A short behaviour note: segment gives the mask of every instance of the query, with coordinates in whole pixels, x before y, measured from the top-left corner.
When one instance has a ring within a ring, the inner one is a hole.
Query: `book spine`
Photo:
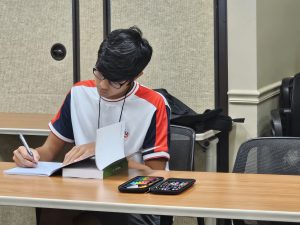
[[[117,161],[113,163],[107,167],[103,170],[103,178],[104,178],[117,174],[122,171],[128,169],[128,162],[126,158],[124,158],[122,159]]]

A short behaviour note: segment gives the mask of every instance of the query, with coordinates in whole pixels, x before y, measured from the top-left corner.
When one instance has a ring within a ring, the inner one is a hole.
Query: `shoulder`
[[[163,96],[159,93],[149,88],[142,85],[139,85],[139,87],[136,93],[134,94],[138,97],[141,98],[150,103],[158,108],[159,107],[167,105],[168,106],[167,102]]]
[[[73,96],[78,94],[80,95],[84,93],[88,94],[89,95],[95,92],[96,86],[96,84],[94,80],[85,80],[78,82],[74,84],[73,85],[71,89],[71,95]]]
[[[96,87],[95,81],[93,80],[82,80],[84,81],[80,81],[74,84],[72,88],[79,87]]]
[[[96,85],[94,80],[86,80],[82,81],[75,83],[71,89],[70,94],[73,103],[75,101],[81,104],[88,99],[99,99],[99,96],[97,90]]]

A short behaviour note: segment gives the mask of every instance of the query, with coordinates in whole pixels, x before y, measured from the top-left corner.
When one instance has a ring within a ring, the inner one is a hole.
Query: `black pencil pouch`
[[[165,181],[163,177],[147,176],[137,176],[122,184],[118,187],[118,188],[120,192],[135,193],[142,193],[149,192],[155,194],[163,194],[172,195],[179,194],[191,187],[195,182],[196,181],[195,179],[177,178],[169,178]]]
[[[118,188],[120,192],[135,193],[144,193],[149,191],[152,186],[160,182],[165,179],[163,177],[153,176],[137,176],[133,178],[120,185],[119,186]]]
[[[163,194],[174,195],[179,194],[191,187],[195,182],[196,181],[195,179],[179,178],[168,178],[168,179],[163,181],[151,188],[150,189],[150,193],[157,194]]]

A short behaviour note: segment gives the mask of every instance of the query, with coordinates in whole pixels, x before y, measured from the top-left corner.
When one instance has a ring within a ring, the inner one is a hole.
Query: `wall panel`
[[[26,112],[55,113],[59,107],[65,95],[72,84],[73,79],[72,62],[72,11],[71,1],[67,0],[54,0],[50,1],[42,0],[21,1],[15,0],[4,0],[0,2],[1,13],[0,18],[1,23],[0,30],[1,34],[0,39],[1,52],[0,53],[0,112]],[[58,42],[64,44],[67,50],[67,54],[64,60],[60,61],[53,60],[50,54],[50,50],[53,44]]]
[[[103,4],[101,0],[91,0],[87,1],[80,1],[80,57],[81,65],[80,63],[81,71],[81,80],[94,79],[94,76],[92,72],[92,69],[96,62],[97,58],[97,54],[100,44],[103,39]]]
[[[112,29],[125,28],[135,25],[139,26],[150,43],[154,50],[153,58],[146,70],[144,76],[140,78],[140,82],[152,88],[164,87],[172,94],[176,96],[195,110],[201,113],[205,108],[214,108],[214,50],[213,1],[209,0],[191,0],[187,1],[175,0],[151,0],[147,1],[137,0],[113,0],[111,5],[112,17],[111,19]]]
[[[68,0],[32,0],[28,1],[24,0],[2,0],[0,3],[0,20],[1,24],[0,29],[0,44],[1,48],[0,55],[0,112],[56,113],[73,82],[72,28],[72,1]],[[13,207],[15,206],[6,207],[2,206],[0,209],[0,224],[3,225],[25,225],[36,224],[35,213],[35,208]],[[16,149],[21,144],[17,136],[9,135],[0,135],[0,161],[12,161],[12,150]],[[67,50],[67,56],[61,61],[56,61],[51,57],[50,52],[52,45],[58,42],[64,44]],[[31,147],[36,147],[44,141],[44,137],[27,137],[29,143]]]

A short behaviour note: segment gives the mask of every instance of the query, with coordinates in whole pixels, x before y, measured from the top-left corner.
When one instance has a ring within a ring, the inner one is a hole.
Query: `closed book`
[[[99,170],[96,165],[95,158],[91,158],[80,162],[64,167],[62,171],[62,176],[65,177],[84,178],[99,179],[103,179],[110,176],[114,175],[124,170],[128,169],[128,163],[126,158],[123,158],[109,165],[103,169]]]

